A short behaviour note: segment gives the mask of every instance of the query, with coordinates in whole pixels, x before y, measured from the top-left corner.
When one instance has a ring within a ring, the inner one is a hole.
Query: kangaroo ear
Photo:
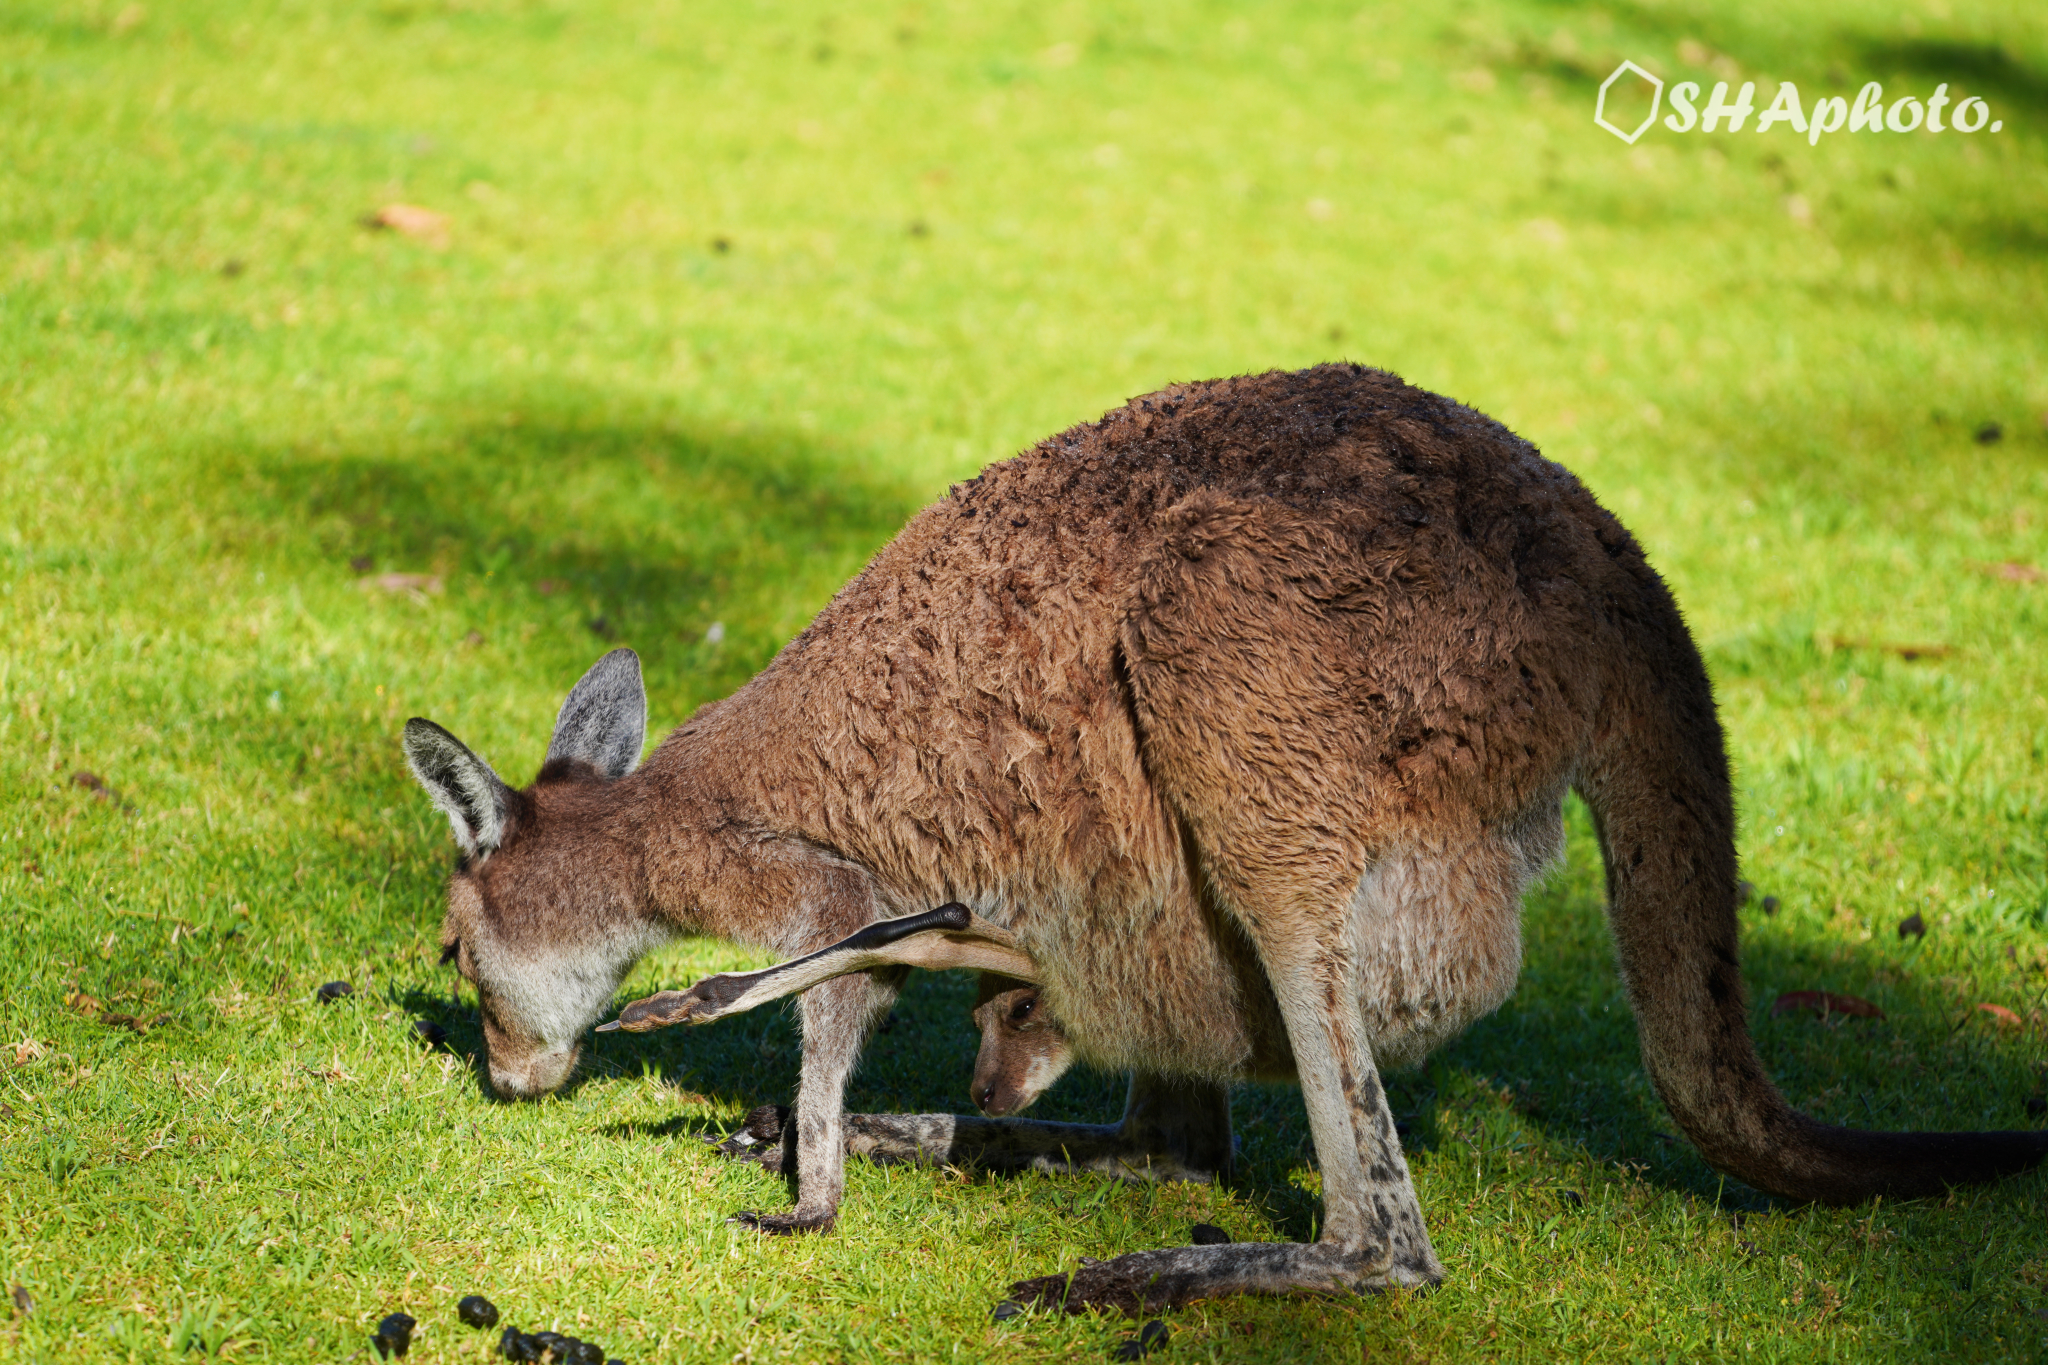
[[[457,844],[472,857],[490,852],[503,842],[513,795],[491,768],[446,730],[426,719],[412,718],[404,729],[404,745],[410,769],[435,803],[449,816]]]
[[[593,666],[574,687],[561,708],[545,760],[572,759],[590,763],[609,779],[623,777],[637,766],[645,739],[646,700],[638,656],[631,650],[622,648],[608,653]]]

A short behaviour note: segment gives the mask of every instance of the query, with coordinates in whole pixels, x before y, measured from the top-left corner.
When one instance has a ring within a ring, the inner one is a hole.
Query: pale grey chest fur
[[[1433,847],[1414,842],[1376,861],[1361,878],[1351,904],[1361,1009],[1375,1060],[1382,1066],[1412,1066],[1502,1003],[1513,990],[1521,963],[1520,905],[1524,892],[1562,852],[1561,793],[1550,793],[1508,821],[1463,838],[1454,836]]]
[[[1277,1004],[1255,953],[1240,928],[1201,903],[1184,867],[1162,868],[1143,908],[1121,907],[1117,934],[1072,933],[1078,916],[1023,913],[1024,943],[1043,966],[1045,999],[1079,1057],[1095,1065],[1222,1079],[1289,1077],[1295,1066]],[[1500,1005],[1515,988],[1521,961],[1520,905],[1523,894],[1563,850],[1560,788],[1506,820],[1475,830],[1444,830],[1431,842],[1411,840],[1374,858],[1360,877],[1350,903],[1352,970],[1370,1047],[1381,1066],[1410,1067]]]

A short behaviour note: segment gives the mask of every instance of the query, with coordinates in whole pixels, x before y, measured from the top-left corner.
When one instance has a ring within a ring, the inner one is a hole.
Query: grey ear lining
[[[638,656],[630,649],[617,649],[603,656],[576,684],[561,707],[546,756],[547,763],[563,758],[588,762],[607,778],[621,778],[636,768],[646,737],[646,699]]]
[[[492,770],[450,733],[426,719],[414,718],[405,726],[404,745],[410,769],[438,808],[448,815],[457,844],[471,855],[485,854],[498,847],[504,838],[512,793]]]

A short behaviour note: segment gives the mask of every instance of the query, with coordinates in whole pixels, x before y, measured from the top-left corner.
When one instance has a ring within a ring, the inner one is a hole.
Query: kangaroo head
[[[537,1097],[561,1087],[573,1070],[584,1032],[594,1023],[647,943],[633,908],[639,866],[630,846],[614,841],[615,784],[636,767],[645,736],[646,701],[636,654],[622,648],[605,656],[578,682],[561,709],[544,763],[533,785],[516,791],[448,731],[422,718],[408,721],[403,739],[409,766],[436,805],[448,815],[462,858],[450,881],[442,935],[444,955],[478,990],[492,1086],[507,1098]]]
[[[971,1096],[979,1108],[993,1117],[1017,1113],[1028,1107],[1072,1065],[1073,1055],[1063,1032],[1044,1007],[1038,987],[994,974],[982,975],[979,1003],[973,1014],[982,1036],[971,1085]]]

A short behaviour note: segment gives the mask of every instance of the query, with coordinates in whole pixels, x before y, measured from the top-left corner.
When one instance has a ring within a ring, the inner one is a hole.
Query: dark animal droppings
[[[463,1297],[457,1304],[457,1312],[461,1321],[472,1328],[487,1329],[496,1325],[499,1319],[499,1312],[489,1300],[477,1295]]]
[[[85,770],[74,772],[72,780],[74,784],[87,790],[97,799],[111,802],[117,805],[122,804],[119,794],[95,773]]]
[[[571,1338],[564,1357],[568,1365],[604,1365],[604,1351],[593,1343]]]
[[[417,1320],[402,1312],[389,1315],[380,1322],[372,1340],[381,1358],[396,1356],[402,1358],[408,1353],[412,1332]]]
[[[317,999],[324,1004],[330,1004],[353,993],[353,986],[348,981],[331,981],[319,987],[316,993]]]
[[[532,1362],[541,1360],[542,1349],[538,1343],[513,1327],[507,1327],[501,1336],[498,1352],[508,1360],[520,1362]]]
[[[1229,1244],[1232,1240],[1226,1231],[1215,1225],[1203,1223],[1196,1223],[1191,1230],[1191,1239],[1194,1245],[1204,1246]]]
[[[1902,941],[1910,936],[1917,939],[1925,938],[1926,926],[1921,915],[1917,912],[1898,923],[1897,933]]]
[[[1134,1361],[1167,1345],[1170,1333],[1163,1321],[1155,1319],[1145,1324],[1137,1337],[1125,1340],[1116,1349],[1111,1358],[1120,1361]]]
[[[444,1043],[448,1036],[445,1028],[437,1023],[429,1020],[416,1020],[413,1025],[414,1032],[430,1046],[437,1046]],[[465,1305],[473,1302],[481,1304],[492,1313],[490,1322],[471,1323],[472,1326],[489,1326],[496,1322],[496,1313],[485,1300],[474,1295],[461,1301]]]
[[[34,1303],[29,1291],[22,1284],[15,1284],[11,1290],[11,1298],[18,1311],[25,1316],[33,1311]]]
[[[997,1304],[992,1313],[992,1320],[998,1322],[1007,1321],[1021,1316],[1025,1310],[1022,1304],[1014,1300],[1006,1299]]]
[[[1976,430],[1975,439],[1981,444],[1990,444],[1999,441],[2003,434],[2002,426],[1996,422],[1986,422]]]
[[[1762,900],[1761,909],[1766,916],[1775,916],[1780,904],[1779,899],[1775,896],[1766,895]]]

